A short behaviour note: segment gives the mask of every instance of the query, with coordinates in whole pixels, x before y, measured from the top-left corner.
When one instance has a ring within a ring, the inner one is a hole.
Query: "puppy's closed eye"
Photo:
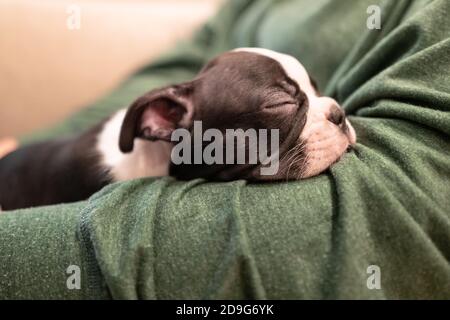
[[[278,91],[268,95],[265,102],[263,106],[266,109],[268,109],[284,107],[296,105],[298,102],[294,97],[294,96],[284,91]]]

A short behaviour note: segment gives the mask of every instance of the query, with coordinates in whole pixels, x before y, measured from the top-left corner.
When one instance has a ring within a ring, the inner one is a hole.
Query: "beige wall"
[[[16,135],[49,125],[69,115],[74,111],[105,93],[130,73],[171,46],[176,40],[187,36],[215,12],[221,0],[150,0],[132,1],[106,0],[102,1],[60,0],[0,0],[0,136]],[[81,10],[80,30],[71,30],[66,26],[69,15],[67,11],[70,4],[77,4]]]

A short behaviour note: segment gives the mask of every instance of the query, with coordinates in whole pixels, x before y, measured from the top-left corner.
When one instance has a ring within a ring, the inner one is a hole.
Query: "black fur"
[[[7,210],[60,203],[74,202],[84,200],[107,184],[111,182],[104,168],[99,167],[99,155],[93,148],[102,125],[101,123],[94,128],[79,136],[72,138],[34,144],[23,147],[0,159],[0,203],[3,210]]]

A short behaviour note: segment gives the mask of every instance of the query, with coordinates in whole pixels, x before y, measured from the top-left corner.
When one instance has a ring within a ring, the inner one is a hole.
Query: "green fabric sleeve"
[[[83,202],[70,204],[21,210],[10,212],[0,213],[0,299],[105,299],[110,297],[106,286],[100,273],[92,250],[87,241],[82,241],[80,230],[82,212],[87,204]],[[76,289],[66,284],[72,274],[71,265],[79,268],[79,277],[81,281],[81,289]]]
[[[31,277],[29,273],[15,269],[19,265],[38,265],[37,273],[50,275],[48,281],[60,284],[64,277],[56,272],[72,257],[81,264],[84,275],[97,297],[162,299],[167,298],[363,298],[374,299],[397,298],[450,299],[450,78],[448,74],[450,67],[450,2],[445,0],[425,1],[314,1],[261,1],[232,1],[188,43],[181,45],[174,51],[130,80],[142,78],[142,89],[148,79],[177,81],[194,73],[205,59],[227,48],[242,46],[261,46],[291,54],[300,59],[319,84],[320,90],[338,99],[350,116],[358,135],[358,145],[327,172],[317,177],[299,182],[254,185],[239,181],[228,183],[208,183],[204,181],[179,182],[170,178],[137,180],[109,186],[84,203],[28,210],[24,215],[12,213],[0,215],[0,229],[10,248],[2,250],[21,257],[10,258],[7,270],[8,295],[42,296],[35,285],[27,292],[17,279]],[[29,237],[16,235],[23,227],[32,233],[40,227],[31,223],[34,212],[46,219],[57,238],[38,239],[54,251],[26,249]],[[367,6],[378,3],[382,11],[382,30],[367,30]],[[369,289],[370,266],[380,267],[381,289]],[[70,212],[62,230],[54,230],[60,218],[49,218],[66,210]],[[63,251],[58,236],[68,238],[68,254]],[[69,294],[52,287],[48,291],[64,296]],[[68,120],[72,125],[87,114]]]
[[[299,183],[268,186],[248,185],[243,181],[212,184],[197,179],[188,183],[178,182],[170,178],[151,180],[145,179],[112,186],[91,200],[92,212],[85,212],[86,237],[94,243],[96,256],[101,270],[114,298],[175,299],[246,299],[322,297],[323,291],[320,279],[329,274],[324,265],[331,256],[331,213],[332,192],[329,178],[325,176],[311,181],[310,185]],[[311,198],[327,199],[319,205],[311,204]],[[365,287],[365,280],[359,284]],[[377,296],[376,292],[369,296]]]

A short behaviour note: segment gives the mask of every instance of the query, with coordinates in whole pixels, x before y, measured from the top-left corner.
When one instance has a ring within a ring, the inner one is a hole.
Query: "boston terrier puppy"
[[[258,181],[296,180],[314,176],[324,171],[341,158],[348,148],[356,142],[355,132],[338,103],[331,98],[320,95],[305,69],[299,61],[291,56],[260,48],[240,48],[220,55],[206,64],[196,77],[191,81],[153,90],[140,97],[127,109],[121,110],[89,130],[77,136],[24,146],[0,159],[0,204],[4,210],[84,200],[109,183],[145,177],[155,177],[171,175],[179,179],[205,178],[209,180],[224,181],[239,179]],[[175,130],[183,128],[193,134],[193,123],[201,121],[203,130],[214,129],[224,132],[229,129],[277,129],[279,141],[277,152],[280,168],[273,175],[262,175],[260,170],[262,163],[216,164],[175,164],[170,160],[173,147],[172,135]]]

